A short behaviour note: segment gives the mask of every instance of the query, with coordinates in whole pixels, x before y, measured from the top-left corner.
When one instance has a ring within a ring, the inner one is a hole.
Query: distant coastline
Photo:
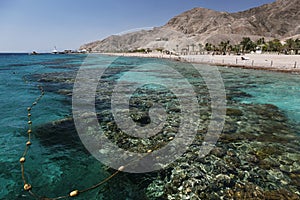
[[[112,56],[137,57],[166,59],[169,59],[181,62],[189,62],[193,63],[202,64],[212,65],[226,67],[234,67],[247,69],[262,70],[281,72],[290,73],[295,73],[300,74],[300,55],[266,54],[261,54],[229,55],[214,55],[210,54],[202,55],[181,55],[167,54],[159,52],[152,52],[148,53],[89,53],[85,55],[94,54]],[[5,52],[0,52],[0,56],[3,55],[31,55],[23,52],[11,52],[13,53]],[[41,53],[37,54],[40,55],[67,55],[69,54],[61,54]],[[243,61],[242,57],[248,58]],[[78,53],[77,55],[81,55],[83,53]],[[72,53],[71,55],[77,54],[76,53]]]

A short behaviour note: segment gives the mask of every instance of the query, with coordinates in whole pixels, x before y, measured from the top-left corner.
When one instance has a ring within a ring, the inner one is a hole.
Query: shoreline
[[[294,73],[300,74],[300,55],[296,55],[258,54],[233,55],[187,55],[178,56],[176,55],[170,55],[159,53],[106,53],[100,53],[103,55],[115,56],[134,57],[156,58],[163,59],[169,59],[181,62],[189,62],[199,64],[203,64],[219,66],[224,67],[230,67],[246,69],[261,70],[277,72]],[[243,60],[242,57],[247,58]]]

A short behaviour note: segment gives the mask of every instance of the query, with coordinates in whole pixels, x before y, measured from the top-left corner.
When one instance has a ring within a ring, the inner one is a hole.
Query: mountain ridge
[[[179,46],[182,48],[191,44],[208,43],[217,44],[223,41],[229,40],[232,44],[238,43],[244,37],[250,37],[253,41],[263,37],[267,40],[276,38],[284,40],[286,38],[293,37],[300,34],[300,0],[276,0],[278,1],[243,11],[232,13],[217,11],[205,8],[194,8],[184,12],[172,18],[163,26],[154,28],[153,30],[143,30],[118,36],[114,35],[106,38],[102,40],[89,43],[82,46],[80,48],[90,49],[93,51],[105,52],[126,51],[137,49],[146,48],[154,49],[159,48],[174,50]]]

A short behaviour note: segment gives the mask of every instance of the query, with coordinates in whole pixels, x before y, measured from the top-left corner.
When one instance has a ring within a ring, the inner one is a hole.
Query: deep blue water
[[[47,73],[74,73],[83,62],[86,55],[42,55],[32,56],[24,54],[0,54],[0,103],[1,107],[0,130],[0,142],[1,146],[0,153],[0,199],[30,199],[29,194],[23,191],[20,168],[18,161],[25,147],[27,126],[27,108],[39,95],[38,85],[45,86],[46,94],[32,112],[33,128],[41,127],[54,121],[71,117],[71,104],[70,97],[54,92],[58,90],[49,87],[61,87],[60,84],[51,84],[47,82],[38,82],[36,78]],[[103,165],[86,152],[83,147],[77,148],[75,144],[60,145],[60,143],[64,136],[59,136],[60,140],[47,141],[47,136],[39,135],[32,138],[33,144],[29,152],[25,175],[38,193],[53,197],[63,195],[75,188],[83,188],[87,185],[91,185],[110,174]],[[234,101],[247,104],[271,104],[276,106],[287,116],[291,126],[300,126],[300,75],[230,68],[219,68],[227,90],[240,90],[249,96],[235,96]],[[90,192],[81,198],[86,199],[108,199],[102,196],[108,194],[104,192],[101,196],[101,191],[109,191],[110,199],[133,199],[137,192],[136,183],[124,176],[115,180],[112,184],[124,186],[117,188],[109,188],[110,186]],[[110,62],[113,58],[100,56],[88,61],[87,66],[92,67],[98,67]],[[119,66],[134,66],[143,63],[143,58],[123,58]],[[158,61],[163,63],[169,61]],[[121,196],[125,198],[117,198]]]

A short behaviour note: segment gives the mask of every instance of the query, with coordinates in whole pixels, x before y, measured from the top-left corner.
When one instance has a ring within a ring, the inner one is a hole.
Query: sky
[[[162,26],[168,22],[171,18],[183,12],[196,7],[203,7],[219,11],[236,12],[245,10],[268,3],[274,2],[276,0],[82,0],[0,0],[0,52],[30,52],[34,51],[41,52],[51,52],[55,45],[59,51],[66,49],[77,49],[83,44],[94,41],[103,39],[111,35],[136,29]]]

